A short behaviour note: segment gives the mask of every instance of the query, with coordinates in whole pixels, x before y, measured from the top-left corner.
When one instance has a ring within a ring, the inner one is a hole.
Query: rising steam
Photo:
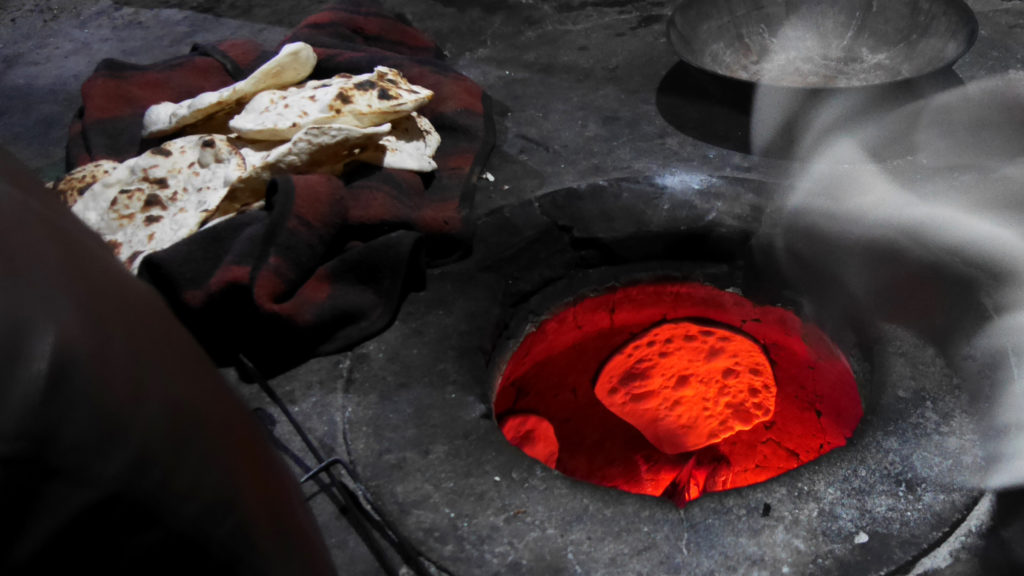
[[[767,222],[774,252],[784,273],[825,308],[853,310],[882,322],[901,324],[918,332],[945,353],[976,400],[986,428],[987,466],[981,479],[988,489],[1024,485],[1024,376],[1016,365],[1024,366],[1024,74],[1010,74],[952,89],[894,111],[873,108],[875,95],[863,91],[810,100],[798,91],[765,90],[757,96],[752,140],[756,151],[786,141],[790,152],[801,158],[788,195]]]

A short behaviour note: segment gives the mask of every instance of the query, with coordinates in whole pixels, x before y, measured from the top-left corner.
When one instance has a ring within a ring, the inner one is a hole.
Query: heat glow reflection
[[[557,455],[555,469],[577,479],[630,492],[670,498],[681,506],[703,494],[750,485],[780,475],[845,444],[864,414],[854,377],[843,355],[820,330],[781,308],[757,305],[739,295],[696,283],[659,283],[623,287],[578,302],[554,314],[525,337],[505,368],[493,405],[499,423],[516,414],[530,414],[552,429]]]

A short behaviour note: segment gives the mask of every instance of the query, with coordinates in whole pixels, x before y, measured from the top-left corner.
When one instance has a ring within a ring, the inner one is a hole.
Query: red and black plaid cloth
[[[346,349],[380,332],[392,322],[405,295],[422,284],[426,266],[455,258],[467,251],[470,230],[467,221],[476,177],[493,144],[493,123],[487,96],[480,87],[445,64],[440,48],[402,18],[367,0],[349,0],[305,19],[281,44],[303,40],[314,47],[319,59],[312,78],[327,78],[339,73],[362,74],[381,64],[401,71],[410,81],[435,91],[434,99],[420,111],[438,129],[443,141],[436,155],[437,171],[423,174],[365,166],[338,177],[326,175],[279,176],[267,186],[267,209],[237,216],[148,257],[141,264],[139,276],[153,285],[216,361],[229,364],[241,353],[267,374],[279,373],[311,357]],[[147,66],[104,60],[82,87],[83,105],[71,127],[67,149],[69,169],[99,159],[125,160],[161,142],[141,139],[142,117],[149,105],[164,101],[179,101],[241,80],[276,53],[248,40],[228,40],[215,45],[197,46],[186,56]]]

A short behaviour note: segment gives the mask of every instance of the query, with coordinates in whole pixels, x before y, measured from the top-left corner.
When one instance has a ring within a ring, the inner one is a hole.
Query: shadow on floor
[[[806,89],[762,86],[760,96],[767,102],[782,105],[776,112],[786,120],[778,123],[773,139],[764,142],[760,155],[781,159],[793,159],[795,145],[804,134],[804,123],[810,112],[831,109],[831,134],[852,130],[869,121],[879,118],[904,106],[965,83],[950,67],[936,72],[908,80],[864,88]],[[683,134],[712,145],[747,154],[753,154],[751,142],[751,126],[756,88],[754,84],[709,73],[680,61],[665,74],[657,89],[656,104],[659,113],[667,123]],[[887,146],[876,151],[882,159],[903,157],[908,151]]]

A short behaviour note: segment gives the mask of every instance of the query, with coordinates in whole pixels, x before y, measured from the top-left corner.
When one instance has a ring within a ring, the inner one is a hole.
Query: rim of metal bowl
[[[753,85],[760,85],[794,89],[819,90],[852,89],[878,87],[921,78],[951,67],[967,54],[976,43],[979,33],[979,23],[973,9],[963,0],[945,0],[953,11],[957,12],[963,20],[967,34],[966,39],[959,51],[945,62],[920,71],[916,74],[875,82],[868,82],[861,84],[840,85],[821,83],[796,84],[755,79],[745,76],[733,75],[704,65],[687,57],[677,45],[673,30],[679,30],[675,25],[677,17],[686,5],[695,1],[719,1],[717,0],[683,0],[678,2],[667,19],[666,34],[674,51],[681,61],[712,76]]]

